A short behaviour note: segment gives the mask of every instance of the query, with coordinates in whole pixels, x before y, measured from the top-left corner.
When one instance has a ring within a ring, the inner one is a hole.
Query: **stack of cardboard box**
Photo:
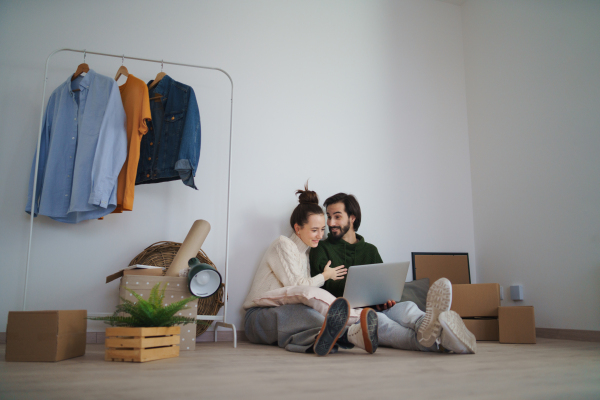
[[[429,278],[431,284],[441,277],[447,277],[452,284],[453,295],[451,308],[461,316],[466,326],[475,336],[478,341],[498,341],[502,343],[536,343],[534,308],[530,306],[501,307],[500,285],[495,283],[471,284],[468,257],[467,253],[412,253],[413,275],[415,279]]]
[[[500,306],[500,288],[499,284],[491,283],[493,284],[462,284],[452,285],[452,302],[451,309],[459,314],[462,318],[466,326],[475,336],[480,341],[499,341],[499,332],[498,309]]]

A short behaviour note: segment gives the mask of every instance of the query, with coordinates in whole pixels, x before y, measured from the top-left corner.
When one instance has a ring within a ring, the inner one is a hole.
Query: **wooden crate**
[[[105,361],[120,361],[143,362],[167,358],[178,357],[180,349],[180,326],[173,327],[134,328],[126,327],[106,328],[105,351]]]

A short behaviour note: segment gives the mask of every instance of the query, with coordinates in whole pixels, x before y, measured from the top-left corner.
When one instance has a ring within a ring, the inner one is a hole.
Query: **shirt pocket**
[[[184,121],[184,117],[185,111],[181,111],[177,112],[170,113],[165,115],[165,135],[180,135],[183,129]]]

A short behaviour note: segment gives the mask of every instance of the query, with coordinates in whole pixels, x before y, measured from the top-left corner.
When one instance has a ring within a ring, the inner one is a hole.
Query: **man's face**
[[[341,239],[350,229],[353,229],[353,222],[356,217],[352,216],[349,217],[345,210],[344,203],[340,202],[341,203],[330,204],[327,208],[327,224],[329,228],[330,234],[337,240]]]

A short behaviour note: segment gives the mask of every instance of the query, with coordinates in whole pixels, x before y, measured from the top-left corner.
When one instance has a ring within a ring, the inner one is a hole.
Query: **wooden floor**
[[[276,347],[255,345],[240,341],[236,350],[230,342],[214,343],[199,343],[195,352],[183,352],[179,358],[143,363],[128,363],[106,362],[103,358],[103,344],[88,345],[86,356],[55,363],[8,363],[4,361],[5,344],[0,346],[0,399],[281,399],[441,399],[600,399],[600,343],[581,342],[538,338],[537,345],[509,345],[480,341],[477,355],[432,354],[381,348],[373,356],[358,350],[343,351],[321,358],[312,355],[291,353]]]

